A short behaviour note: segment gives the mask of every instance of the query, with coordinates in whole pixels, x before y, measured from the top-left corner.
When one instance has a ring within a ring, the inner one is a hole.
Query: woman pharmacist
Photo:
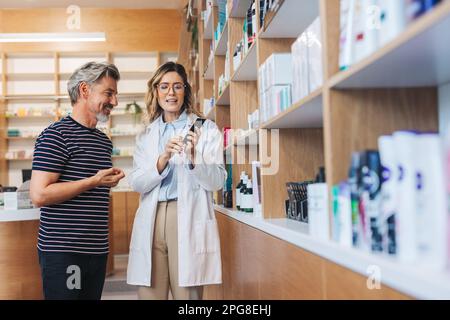
[[[174,299],[202,299],[203,285],[222,283],[219,233],[213,209],[212,192],[222,189],[227,175],[223,163],[223,153],[222,136],[216,125],[212,121],[206,120],[201,127],[191,131],[193,123],[199,118],[200,114],[192,105],[192,91],[183,65],[169,62],[160,67],[148,83],[148,90],[146,100],[149,122],[145,132],[137,138],[133,170],[129,178],[131,187],[141,194],[140,203],[134,222],[131,241],[127,280],[128,284],[139,286],[138,293],[140,299],[168,299],[170,289]]]

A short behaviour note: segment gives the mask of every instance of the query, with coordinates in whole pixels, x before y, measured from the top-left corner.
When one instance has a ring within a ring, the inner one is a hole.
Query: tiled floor
[[[135,300],[138,298],[137,293],[137,286],[131,286],[126,284],[126,272],[128,261],[128,255],[116,255],[114,259],[114,274],[106,278],[102,296],[102,300]]]

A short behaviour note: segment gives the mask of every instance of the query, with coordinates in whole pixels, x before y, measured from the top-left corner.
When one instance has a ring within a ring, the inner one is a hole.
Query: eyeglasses
[[[156,85],[160,93],[166,94],[169,92],[171,85],[168,83],[161,83]],[[177,93],[181,93],[185,91],[186,85],[182,83],[174,83],[172,86],[174,92]]]

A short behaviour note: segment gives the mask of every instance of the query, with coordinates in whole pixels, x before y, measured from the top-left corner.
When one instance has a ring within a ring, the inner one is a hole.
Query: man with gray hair
[[[117,83],[120,78],[119,70],[113,64],[89,62],[75,71],[70,78],[68,84],[68,91],[73,109],[72,114],[52,124],[41,133],[36,141],[33,160],[30,194],[34,204],[41,208],[40,223],[38,239],[38,251],[45,299],[100,299],[105,279],[107,258],[109,251],[108,230],[109,198],[110,188],[116,186],[124,176],[123,170],[112,167],[112,143],[106,135],[96,128],[97,123],[108,121],[111,110],[117,105]]]

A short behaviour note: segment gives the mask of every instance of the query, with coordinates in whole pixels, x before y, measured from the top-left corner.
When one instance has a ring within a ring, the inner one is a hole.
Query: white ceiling
[[[65,8],[71,5],[77,5],[82,8],[84,7],[113,8],[120,8],[141,9],[145,8],[150,9],[181,9],[189,0],[113,0],[0,0],[0,9],[11,8]]]

